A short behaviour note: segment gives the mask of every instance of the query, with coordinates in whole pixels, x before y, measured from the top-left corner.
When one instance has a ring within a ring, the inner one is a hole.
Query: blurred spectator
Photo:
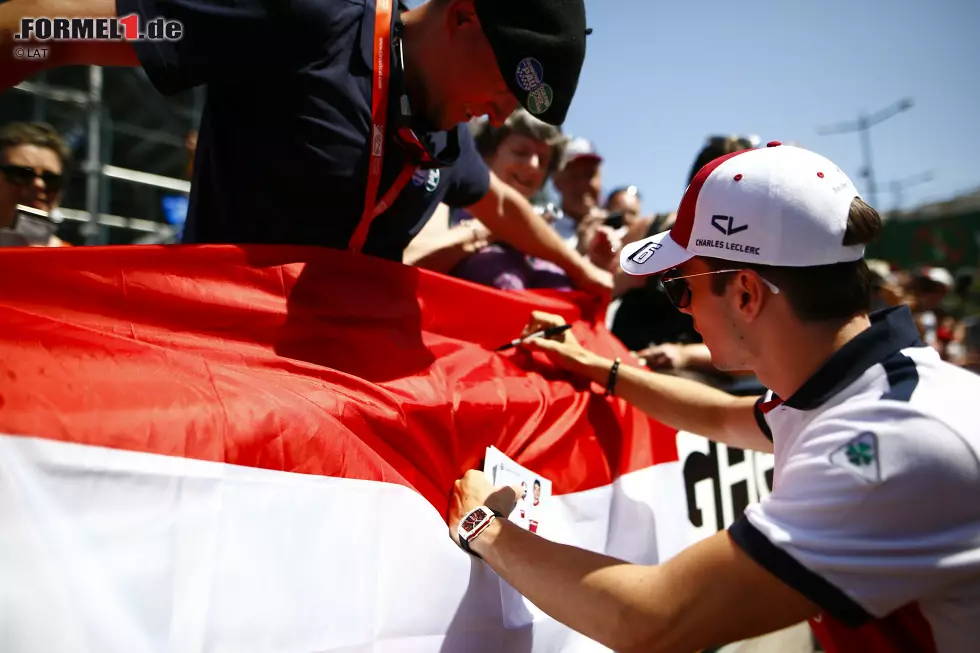
[[[555,227],[569,245],[578,249],[582,254],[587,253],[590,236],[586,231],[593,232],[605,215],[598,204],[602,189],[602,167],[603,159],[592,142],[584,138],[578,137],[570,139],[565,148],[561,162],[554,176],[553,182],[556,189],[561,195],[561,214],[556,222]]]
[[[16,205],[20,204],[42,211],[54,218],[61,203],[70,154],[67,143],[54,128],[44,123],[14,122],[0,128],[0,229],[10,230],[14,225]],[[44,229],[50,233],[44,246],[54,247],[70,245],[54,235],[58,224],[53,220],[46,220],[41,223]]]
[[[936,330],[937,348],[943,359],[961,366],[965,361],[965,349],[964,344],[965,330],[962,322],[951,315],[946,315],[941,320]]]
[[[640,211],[639,195],[635,186],[615,189],[604,208],[598,203],[602,190],[602,168],[603,160],[594,143],[584,138],[578,137],[570,139],[565,149],[561,163],[554,176],[554,186],[561,195],[561,214],[555,224],[556,229],[571,247],[575,248],[595,265],[613,273],[619,270],[618,255],[631,223],[637,219]]]
[[[192,179],[198,139],[198,133],[196,129],[191,129],[185,136],[185,151],[187,155],[187,165],[185,171],[185,179]]]
[[[606,209],[610,215],[619,214],[623,215],[623,223],[626,227],[630,227],[640,220],[642,213],[642,199],[637,187],[633,185],[617,188],[610,192],[606,202]]]
[[[962,362],[960,364],[974,372],[980,374],[980,317],[976,316],[972,316],[962,321],[962,332],[963,354]]]
[[[903,303],[910,306],[923,342],[937,350],[941,357],[947,361],[980,373],[980,321],[976,316],[972,293],[975,271],[967,268],[959,270],[955,276],[946,269],[939,267],[925,267],[911,272],[893,269],[889,262],[869,258],[868,265],[873,277],[874,289],[872,311]]]
[[[872,276],[873,289],[871,311],[878,310],[906,302],[905,292],[897,276],[892,270],[889,262],[878,259],[868,259],[867,263]]]
[[[912,277],[910,283],[912,311],[924,342],[942,352],[943,346],[940,337],[940,327],[947,315],[942,305],[944,301],[954,286],[954,279],[946,268],[932,267],[924,267],[916,272]]]
[[[406,250],[404,262],[501,289],[552,288],[571,289],[572,283],[565,271],[553,263],[526,255],[505,243],[493,242],[493,235],[464,209],[449,210],[443,205]],[[525,110],[518,108],[499,129],[484,121],[474,122],[471,126],[477,150],[495,175],[530,200],[538,194],[555,168],[565,141],[560,129],[537,120]],[[558,220],[559,212],[542,207],[538,210],[547,220]]]
[[[688,178],[688,184],[703,167],[715,159],[728,154],[754,148],[757,140],[755,137],[730,136],[710,136],[705,145],[699,153],[691,167]]]
[[[166,194],[161,199],[161,206],[166,223],[174,227],[174,234],[172,238],[177,242],[181,242],[189,208],[189,197],[188,193],[181,192],[173,194]],[[192,180],[197,148],[198,134],[197,129],[190,129],[185,136],[184,146],[187,159],[184,176],[188,180]]]
[[[577,225],[575,239],[581,252],[587,256],[592,263],[615,274],[620,271],[618,255],[632,226],[639,222],[642,208],[641,200],[637,187],[633,185],[614,189],[607,199],[606,204],[601,210],[595,209],[590,210],[589,216]]]
[[[968,301],[973,291],[977,278],[977,270],[972,268],[962,268],[956,271],[953,291],[959,302],[963,303]]]

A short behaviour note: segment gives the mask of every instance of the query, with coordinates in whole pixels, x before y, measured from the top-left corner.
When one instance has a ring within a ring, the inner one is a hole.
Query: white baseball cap
[[[773,266],[806,267],[860,260],[864,256],[865,245],[844,246],[843,241],[851,202],[858,194],[853,182],[831,161],[808,150],[771,141],[765,148],[745,150],[720,157],[705,165],[693,179],[680,204],[675,222],[670,230],[628,245],[622,250],[620,262],[624,271],[632,275],[648,275],[671,269],[696,256]]]
[[[565,144],[560,168],[563,168],[575,161],[585,159],[602,162],[603,158],[599,153],[594,143],[582,137],[576,137],[571,139]]]
[[[949,289],[954,287],[955,283],[954,277],[952,275],[947,269],[939,267],[925,267],[920,272],[921,276],[930,280]]]

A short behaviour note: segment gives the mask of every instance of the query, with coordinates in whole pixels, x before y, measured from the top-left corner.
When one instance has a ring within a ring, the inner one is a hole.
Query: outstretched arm
[[[403,256],[403,262],[408,265],[420,267],[444,274],[449,274],[456,265],[470,255],[489,244],[490,232],[477,220],[466,221],[456,226],[449,226],[449,210],[445,204],[440,204],[429,221],[405,249]]]
[[[763,422],[757,413],[756,403],[760,398],[735,396],[699,382],[624,365],[619,366],[615,394],[651,417],[678,430],[694,433],[729,446],[769,453],[773,452],[773,444],[763,427]],[[529,349],[545,352],[554,363],[565,369],[588,378],[601,386],[607,384],[613,361],[583,348],[571,332],[567,331],[553,339],[528,340],[523,346]],[[523,335],[563,324],[566,320],[560,316],[534,311]]]
[[[564,269],[578,288],[599,294],[609,292],[612,286],[612,277],[610,273],[598,268],[585,258],[567,246],[558,234],[547,222],[536,213],[527,199],[492,173],[489,191],[484,197],[468,209],[472,215],[481,221],[493,234],[525,254],[553,262]]]
[[[552,542],[520,528],[506,519],[496,519],[470,545],[498,575],[547,614],[588,637],[620,653],[694,652],[782,629],[819,614],[820,608],[760,565],[734,542],[728,532],[721,532],[685,550],[662,565],[648,566],[630,564],[598,553]],[[484,473],[473,470],[456,482],[449,510],[450,535],[456,540],[456,528],[463,515],[481,504],[508,514],[516,497],[513,487],[495,490]]]

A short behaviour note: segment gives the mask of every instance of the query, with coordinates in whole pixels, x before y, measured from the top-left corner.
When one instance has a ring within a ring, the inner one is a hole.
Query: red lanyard
[[[380,201],[376,201],[380,182],[385,145],[385,134],[390,72],[390,62],[391,50],[390,45],[392,0],[377,0],[373,42],[374,69],[372,79],[372,131],[370,139],[371,151],[364,210],[359,223],[349,243],[349,251],[360,252],[363,247],[373,220],[391,205],[412,176],[416,166],[409,163],[404,167],[392,186],[385,194]]]

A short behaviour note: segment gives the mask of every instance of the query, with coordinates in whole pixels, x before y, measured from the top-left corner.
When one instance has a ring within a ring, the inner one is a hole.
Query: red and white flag
[[[693,541],[674,431],[522,350],[492,351],[521,332],[533,309],[563,314],[585,346],[614,357],[627,353],[602,325],[601,305],[577,293],[503,292],[380,260],[330,250],[296,247],[178,246],[0,250],[0,582],[0,651],[139,653],[155,651],[399,652],[565,652],[602,650],[546,616],[515,628],[504,625],[500,582],[489,568],[461,551],[449,538],[444,518],[453,481],[469,468],[479,468],[489,445],[554,483],[546,536],[635,562],[652,563],[670,556]]]

